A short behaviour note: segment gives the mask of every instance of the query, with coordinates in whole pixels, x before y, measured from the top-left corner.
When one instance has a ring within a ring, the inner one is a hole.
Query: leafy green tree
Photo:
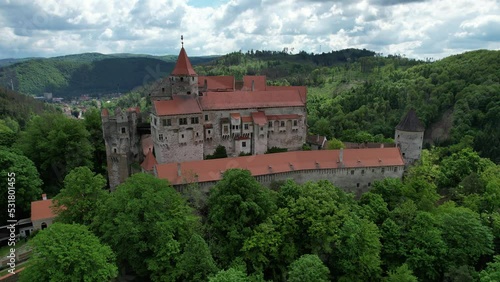
[[[495,255],[494,258],[493,262],[488,263],[486,268],[482,271],[480,273],[480,282],[493,282],[500,281],[500,255]]]
[[[223,266],[227,266],[233,258],[239,256],[244,240],[250,236],[254,228],[265,220],[275,209],[275,205],[270,190],[260,185],[252,176],[248,170],[232,169],[225,172],[222,179],[211,189],[208,203],[209,207],[208,222],[209,233],[213,242],[212,247],[212,252],[217,259],[221,262]]]
[[[91,161],[93,148],[88,139],[89,135],[82,121],[68,118],[61,114],[44,114],[34,118],[30,122],[25,132],[22,133],[17,145],[21,149],[25,155],[33,161],[42,175],[42,179],[46,185],[57,185],[49,192],[57,193],[59,189],[58,186],[62,184],[64,178],[69,171],[79,166],[85,166],[92,167]]]
[[[250,282],[249,278],[248,277],[243,271],[236,269],[232,268],[227,269],[229,270],[222,270],[217,273],[214,277],[209,278],[208,282]]]
[[[104,242],[110,245],[117,255],[117,259],[120,266],[131,269],[138,275],[142,277],[149,277],[154,281],[174,281],[177,277],[177,260],[190,239],[197,224],[197,220],[192,213],[185,200],[164,180],[158,179],[149,174],[137,173],[128,178],[125,182],[118,186],[114,192],[100,205],[92,226],[95,231]]]
[[[76,224],[69,224],[55,223],[48,228],[39,232],[29,243],[33,249],[33,253],[30,259],[30,264],[25,270],[21,272],[20,281],[27,281],[32,282],[41,281],[109,281],[117,276],[118,272],[115,262],[115,256],[110,247],[102,244],[97,237],[93,234],[84,226]]]
[[[57,220],[63,223],[75,223],[89,225],[96,214],[99,201],[105,201],[109,193],[103,189],[106,184],[106,180],[99,174],[95,174],[87,167],[77,167],[68,173],[64,180],[64,187],[57,196],[53,198],[53,203],[57,216]]]
[[[338,149],[345,148],[345,146],[342,141],[339,140],[335,138],[330,139],[332,140],[328,140],[327,145],[327,149],[332,150]]]
[[[92,108],[84,114],[84,121],[85,127],[89,133],[89,140],[92,145],[94,149],[93,154],[93,167],[95,172],[104,175],[107,173],[106,158],[106,150],[103,136],[101,116],[100,111],[96,108]]]
[[[446,255],[447,247],[441,236],[441,231],[438,227],[435,217],[430,213],[419,211],[411,223],[410,228],[405,235],[406,255],[406,262],[420,280],[425,281],[435,281],[439,279],[443,271],[443,267],[444,263],[443,258]]]
[[[339,237],[334,254],[337,257],[334,266],[338,271],[341,277],[340,281],[364,281],[368,280],[373,281],[378,280],[381,273],[381,266],[380,254],[381,248],[380,237],[380,233],[376,225],[370,221],[353,216],[345,221],[340,230]]]
[[[392,178],[386,178],[381,181],[375,181],[372,188],[369,192],[381,195],[383,199],[387,204],[389,210],[392,210],[398,206],[404,200],[403,196],[404,190],[404,185],[400,179]]]
[[[324,281],[325,282],[330,280],[328,278],[329,274],[329,270],[323,263],[317,255],[307,254],[302,256],[291,264],[289,268],[287,281],[292,282],[313,281],[320,282]]]
[[[0,146],[11,147],[15,142],[17,135],[16,131],[15,133],[11,128],[9,128],[4,120],[0,120]]]
[[[202,237],[197,234],[193,234],[184,251],[180,256],[177,266],[179,274],[179,278],[185,281],[207,281],[208,277],[218,272],[218,270],[212,257],[208,246]]]
[[[408,266],[407,264],[404,264],[394,270],[390,270],[388,273],[388,277],[383,280],[386,282],[418,282],[417,277],[414,276],[412,271]]]
[[[384,220],[388,217],[389,211],[387,207],[387,203],[384,200],[380,194],[368,192],[362,195],[359,202],[362,208],[361,210],[361,214],[373,222],[379,225],[383,223]]]
[[[227,152],[225,146],[221,145],[218,145],[216,149],[212,155],[208,155],[204,158],[209,159],[214,159],[223,158],[227,158]]]
[[[457,267],[464,265],[474,265],[482,255],[490,255],[493,251],[493,236],[490,229],[482,224],[477,213],[463,207],[457,207],[452,203],[446,203],[439,207],[436,214],[437,221],[442,233],[442,237],[448,249],[444,258],[450,266]]]
[[[3,196],[0,199],[0,206],[11,209],[12,207],[8,205],[8,191],[11,187],[15,188],[15,202],[16,210],[15,214],[17,219],[29,217],[30,215],[31,202],[40,199],[42,192],[41,186],[42,182],[39,174],[35,166],[32,161],[17,151],[5,148],[6,147],[0,147],[0,179],[2,183],[0,190]],[[0,213],[0,223],[6,223],[7,219],[7,210]],[[12,182],[12,186],[8,184]]]

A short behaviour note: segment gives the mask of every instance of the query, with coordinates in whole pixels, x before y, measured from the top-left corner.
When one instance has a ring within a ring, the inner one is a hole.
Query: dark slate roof
[[[423,124],[419,119],[414,109],[410,109],[410,110],[407,114],[400,122],[396,127],[397,130],[407,131],[414,132],[421,132],[425,131],[425,128]]]

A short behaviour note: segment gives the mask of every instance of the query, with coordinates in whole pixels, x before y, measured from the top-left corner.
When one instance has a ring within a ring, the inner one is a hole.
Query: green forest
[[[167,182],[146,174],[135,174],[110,194],[107,190],[105,154],[99,109],[88,110],[84,120],[66,118],[55,108],[9,90],[0,90],[0,170],[4,183],[7,172],[16,171],[17,203],[19,217],[29,217],[30,202],[46,193],[55,201],[56,223],[32,236],[28,243],[34,250],[27,267],[21,272],[20,281],[111,281],[115,279],[130,281],[479,281],[500,281],[500,51],[479,50],[449,57],[435,62],[414,60],[395,55],[384,57],[368,50],[350,50],[316,54],[263,51],[235,52],[195,67],[199,75],[233,74],[240,79],[244,74],[266,75],[272,85],[308,85],[308,125],[311,133],[326,135],[329,140],[359,142],[390,141],[397,123],[410,108],[414,108],[426,127],[426,147],[419,161],[406,172],[403,179],[387,179],[374,183],[371,190],[358,198],[336,187],[326,180],[301,184],[290,181],[273,183],[270,187],[261,186],[246,170],[228,170],[207,195],[194,184],[177,191]],[[146,103],[139,90],[125,95],[114,106],[128,107]]]
[[[127,54],[120,54],[106,55],[98,53],[87,53],[49,58],[36,58],[28,60],[14,60],[12,64],[5,63],[3,67],[0,61],[0,87],[12,89],[18,92],[32,96],[42,96],[44,92],[52,92],[54,97],[70,98],[84,94],[91,95],[99,95],[113,93],[126,93],[137,87],[149,84],[169,74],[174,67],[177,56],[158,56]],[[213,57],[191,57],[192,63],[199,63],[209,61]]]

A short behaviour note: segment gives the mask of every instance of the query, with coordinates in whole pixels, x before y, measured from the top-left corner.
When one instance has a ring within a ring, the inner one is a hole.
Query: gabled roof
[[[419,119],[414,109],[410,109],[410,110],[406,115],[400,122],[396,127],[397,130],[413,132],[421,132],[425,131],[425,128],[423,124]]]
[[[199,97],[202,110],[242,109],[283,107],[306,106],[297,90],[281,90],[279,91],[245,91],[223,92],[208,92],[203,96]]]
[[[52,210],[51,208],[52,204],[52,199],[46,199],[48,200],[43,200],[35,201],[31,202],[31,221],[34,221],[44,219],[50,219],[55,217],[55,215]]]
[[[202,88],[203,87],[205,86],[205,79],[207,83],[207,90],[205,91],[234,91],[234,86],[235,80],[234,76],[199,76],[198,79],[198,87]]]
[[[251,115],[254,123],[261,126],[265,125],[267,122],[267,118],[264,112],[260,111],[258,112],[252,112]]]
[[[201,109],[195,97],[187,96],[175,95],[172,100],[159,100],[153,102],[153,106],[155,110],[156,115],[161,116],[169,116],[186,114],[190,114],[201,113]]]
[[[305,86],[267,86],[267,90],[273,91],[282,90],[294,90],[298,91],[301,97],[303,102],[306,103],[307,95],[307,87]]]
[[[208,160],[203,160],[180,163],[180,167],[181,175],[178,175],[178,163],[159,164],[156,168],[157,172],[157,177],[161,179],[168,179],[173,185],[183,184],[186,178],[184,174],[195,173],[199,182],[219,181],[222,177],[222,173],[229,168],[237,168],[249,170],[253,176],[257,176],[301,170],[327,169],[340,168],[342,164],[339,163],[340,150],[323,150],[319,151],[299,151],[259,155]],[[343,168],[371,167],[392,166],[404,166],[404,162],[400,153],[399,148],[375,148],[371,149],[343,149]]]
[[[265,91],[266,89],[266,76],[243,76],[243,86],[241,90],[247,91],[251,91],[252,89],[252,81],[254,86],[254,87],[253,91]]]
[[[141,167],[146,171],[152,171],[154,167],[154,166],[158,164],[157,161],[154,156],[151,149],[150,149],[146,156],[144,161],[141,163]]]
[[[172,71],[171,75],[178,76],[195,76],[197,75],[192,66],[184,48],[182,47],[179,54],[176,64],[173,71]]]

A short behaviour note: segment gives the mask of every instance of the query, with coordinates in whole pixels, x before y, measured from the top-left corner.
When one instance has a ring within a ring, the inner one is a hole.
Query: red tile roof
[[[235,81],[234,76],[199,76],[198,79],[198,85],[200,88],[205,86],[205,79],[207,82],[207,90],[205,91],[234,91],[234,85]]]
[[[265,125],[267,122],[267,118],[264,112],[262,112],[258,111],[260,112],[252,112],[251,115],[254,123],[261,126]]]
[[[286,115],[267,115],[267,119],[270,120],[280,120],[287,119],[285,120],[294,119],[299,119],[301,116],[297,114],[288,114]]]
[[[186,53],[184,48],[182,47],[179,54],[176,64],[173,71],[172,71],[171,75],[178,76],[195,76],[197,75],[192,66]]]
[[[307,87],[305,86],[267,86],[267,90],[269,91],[288,90],[294,90],[299,91],[301,97],[303,102],[306,103],[307,95]]]
[[[106,108],[104,108],[101,112],[101,116],[103,116],[108,117],[109,115],[109,110]]]
[[[42,200],[31,202],[31,221],[39,220],[44,219],[50,219],[55,217],[55,215],[52,210],[51,208],[52,204],[52,199],[48,199],[46,200]]]
[[[246,123],[254,121],[253,120],[251,116],[243,116],[242,118],[242,122]]]
[[[299,151],[259,155],[230,158],[185,162],[180,164],[181,173],[178,177],[177,163],[160,164],[156,167],[158,179],[168,179],[173,185],[183,184],[186,178],[183,174],[190,173],[196,173],[199,182],[217,181],[221,179],[221,173],[232,168],[239,168],[249,170],[253,176],[265,175],[275,173],[289,172],[293,170],[311,170],[319,168],[328,169],[339,168],[340,163],[338,163],[340,150],[323,150],[321,151]],[[369,149],[343,149],[343,160],[344,168],[370,167],[391,166],[404,166],[404,162],[398,148],[373,148]]]
[[[154,101],[153,104],[155,111],[158,116],[168,116],[175,115],[190,114],[201,113],[202,111],[199,104],[195,97],[175,95],[172,100],[164,100]]]
[[[222,92],[208,92],[203,96],[199,97],[201,107],[205,110],[237,109],[283,107],[302,107],[306,105],[302,100],[300,93],[296,90],[281,90],[279,91],[256,91],[252,92],[248,91]]]
[[[146,156],[150,150],[153,150],[153,140],[150,134],[146,134],[141,136],[141,143],[143,151],[143,155],[145,155]]]
[[[236,119],[240,119],[241,117],[242,116],[238,113],[230,113],[231,118]]]
[[[266,76],[243,76],[243,85],[242,90],[249,91],[253,90],[252,89],[252,82],[253,80],[254,87],[254,91],[265,91],[267,86],[266,85]]]
[[[149,150],[144,161],[142,162],[141,167],[146,171],[152,171],[154,167],[154,166],[158,164],[152,152],[152,150]]]

